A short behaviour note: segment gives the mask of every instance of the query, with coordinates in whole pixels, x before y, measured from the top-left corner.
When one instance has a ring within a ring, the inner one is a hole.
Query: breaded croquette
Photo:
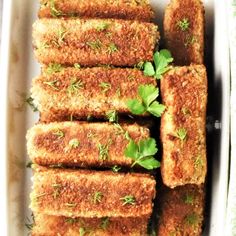
[[[40,19],[35,22],[33,26],[33,43],[35,55],[38,60],[41,64],[60,63],[58,64],[74,65],[76,62],[83,66],[109,65],[120,66],[133,66],[143,61],[151,61],[153,57],[153,53],[156,44],[159,39],[158,27],[154,24],[135,21],[104,19],[70,19],[66,20],[58,19]]]
[[[151,77],[144,76],[140,70],[136,69],[107,68],[103,67],[87,68],[78,69],[76,68],[60,68],[59,72],[50,74],[52,66],[44,70],[46,72],[39,77],[33,80],[33,85],[31,91],[32,97],[37,105],[40,112],[42,122],[61,121],[68,120],[71,115],[76,119],[85,118],[89,115],[100,118],[101,117],[106,117],[107,113],[114,111],[118,113],[129,115],[131,113],[127,105],[127,101],[130,99],[139,98],[138,89],[140,85],[147,84],[156,85],[156,81]]]
[[[206,70],[203,65],[194,65],[187,67],[177,67],[172,69],[166,73],[161,81],[161,93],[163,102],[166,107],[166,110],[161,119],[161,138],[163,146],[163,154],[161,168],[162,177],[165,185],[171,188],[182,185],[189,184],[196,184],[198,185],[204,183],[207,169],[206,150],[206,117],[207,95],[207,79]]]
[[[146,139],[150,137],[149,129],[135,124],[129,124],[131,125],[123,124],[122,125],[107,123],[97,123],[75,122],[60,122],[62,123],[39,124],[36,125],[27,132],[27,148],[29,156],[33,163],[45,166],[55,165],[59,164],[64,166],[95,167],[111,167],[117,165],[130,167],[134,163],[132,159],[125,156],[124,151],[129,142],[128,138],[132,138],[136,143],[143,139]]]
[[[90,236],[111,236],[109,235],[118,236],[146,236],[147,232],[148,218],[115,218],[111,217],[111,218],[106,217],[102,218],[71,218],[60,216],[50,216],[36,213],[34,217],[35,219],[35,224],[32,231],[32,236],[53,236],[57,235],[70,236]]]
[[[164,31],[166,46],[171,52],[174,58],[175,65],[190,65],[191,63],[198,64],[203,64],[204,58],[204,7],[201,0],[172,0],[166,9],[165,13],[164,22]]]
[[[30,207],[33,212],[50,215],[72,217],[84,217],[89,218],[96,217],[100,218],[105,217],[150,217],[153,205],[152,201],[155,197],[155,188],[156,182],[152,176],[146,174],[126,173],[114,173],[110,171],[69,170],[63,169],[50,169],[39,167],[35,167],[35,171],[33,179],[33,190],[30,196],[31,198],[31,203]]]
[[[186,185],[172,189],[168,189],[166,188],[164,192],[161,196],[159,203],[161,213],[159,219],[158,225],[157,236],[200,236],[202,232],[202,227],[204,215],[204,201],[205,195],[203,186]]]
[[[81,17],[104,18],[115,18],[137,20],[146,21],[150,21],[154,18],[154,13],[150,5],[149,0],[115,0],[117,1],[111,0],[69,0],[65,1],[57,0],[52,1],[50,0],[41,0],[40,3],[39,18],[62,17]]]

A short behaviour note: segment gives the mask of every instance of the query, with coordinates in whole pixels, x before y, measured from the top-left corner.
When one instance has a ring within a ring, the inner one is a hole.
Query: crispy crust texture
[[[79,170],[44,169],[41,167],[37,167],[34,174],[33,192],[31,194],[31,203],[30,208],[35,212],[50,215],[72,217],[84,217],[88,218],[96,217],[100,218],[105,217],[149,217],[152,212],[152,201],[155,197],[155,188],[156,182],[150,175],[129,173],[127,174],[117,174],[108,171],[102,172],[97,171]],[[123,198],[126,196],[132,196],[135,200],[135,204],[124,204]],[[94,197],[96,193],[101,193],[99,200]]]
[[[153,53],[156,44],[160,37],[157,30],[157,26],[151,23],[141,23],[137,21],[116,20],[108,19],[70,19],[66,20],[58,19],[40,19],[35,22],[33,26],[33,44],[36,57],[41,64],[57,63],[71,65],[78,63],[84,66],[95,66],[101,64],[119,66],[132,66],[139,63],[141,61],[152,61]]]
[[[34,163],[45,166],[56,165],[86,167],[110,167],[116,165],[130,167],[133,162],[131,158],[127,158],[124,154],[124,151],[129,141],[127,140],[126,131],[132,139],[136,142],[150,137],[149,129],[143,127],[136,124],[130,125],[123,125],[119,126],[108,123],[96,123],[74,122],[63,122],[61,123],[38,124],[28,131],[27,138],[27,148],[29,156]],[[79,143],[78,147],[74,148],[70,146],[70,141],[76,139]],[[101,146],[107,153],[103,154],[99,151]]]
[[[186,185],[172,189],[165,189],[160,201],[161,211],[158,229],[157,232],[157,236],[165,236],[169,235],[182,236],[200,236],[202,232],[202,228],[204,211],[204,201],[205,195],[203,186]]]
[[[161,82],[161,87],[162,99],[167,108],[161,119],[161,138],[163,145],[163,155],[161,169],[162,176],[164,184],[171,188],[182,185],[189,184],[196,184],[198,185],[204,183],[207,170],[206,147],[206,134],[205,130],[206,120],[207,90],[207,79],[206,70],[203,65],[195,65],[187,67],[177,67],[167,72]],[[182,132],[183,141],[178,136]]]
[[[51,216],[40,214],[35,214],[35,226],[33,227],[32,236],[53,236],[57,235],[70,236],[76,236],[81,235],[87,236],[91,235],[96,236],[111,236],[109,235],[118,236],[147,236],[147,230],[148,218],[94,218],[71,218],[60,216]],[[83,232],[84,234],[80,233]]]
[[[139,1],[133,0],[116,0],[118,1],[110,0],[68,0],[64,1],[58,0],[54,0],[54,7],[49,0],[41,0],[41,4],[40,9],[38,14],[40,18],[63,17],[77,16],[81,17],[102,18],[115,18],[146,21],[151,21],[154,17],[154,13],[152,9],[148,0],[143,0]]]
[[[204,12],[204,7],[201,0],[172,0],[166,9],[165,13],[164,22],[164,31],[166,46],[171,52],[174,58],[175,65],[190,65],[191,63],[198,64],[203,64],[204,58]],[[180,26],[183,21],[187,19],[189,26],[185,28],[185,26]]]
[[[45,72],[39,77],[33,80],[33,84],[31,92],[41,114],[41,121],[44,122],[59,121],[68,120],[71,115],[78,119],[85,118],[89,115],[100,118],[106,116],[106,113],[110,111],[116,111],[123,114],[130,114],[130,111],[125,103],[130,99],[138,98],[138,87],[142,84],[151,84],[156,86],[156,81],[151,77],[145,77],[140,70],[136,69],[107,68],[103,67],[96,67],[94,68],[84,68],[80,69],[72,68],[65,68],[60,72],[49,75]],[[73,90],[71,86],[73,83],[77,83],[79,87]],[[48,85],[54,81],[54,86]]]

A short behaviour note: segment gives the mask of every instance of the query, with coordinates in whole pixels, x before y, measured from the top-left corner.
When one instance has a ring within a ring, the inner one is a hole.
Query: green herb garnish
[[[116,165],[112,167],[112,171],[116,173],[120,171],[121,169],[122,168]]]
[[[165,106],[154,100],[159,96],[159,89],[152,85],[140,85],[138,89],[138,93],[141,98],[141,102],[137,99],[128,100],[127,103],[127,105],[131,112],[136,115],[140,115],[145,113],[148,112],[157,117],[160,117],[164,111],[165,110]]]
[[[203,167],[203,161],[200,155],[198,156],[197,157],[195,161],[194,160],[194,165],[196,169],[201,168],[199,167]]]
[[[101,226],[100,227],[104,230],[106,230],[108,227],[110,222],[108,217],[103,217],[105,218],[102,218]]]
[[[27,98],[26,101],[33,111],[33,112],[37,112],[38,110],[37,106],[34,104],[34,100],[31,96]]]
[[[50,74],[61,72],[63,69],[62,65],[57,63],[50,63],[46,70],[46,72],[48,75],[52,75]]]
[[[100,40],[98,38],[97,40],[93,41],[86,42],[86,43],[91,49],[95,50],[99,50],[102,46],[102,44]]]
[[[111,84],[107,82],[101,82],[99,86],[102,90],[103,93],[105,93],[111,89]]]
[[[81,65],[79,63],[75,63],[74,66],[74,68],[79,69],[81,68]]]
[[[185,128],[182,128],[178,129],[176,133],[176,137],[180,139],[182,141],[184,141],[187,137],[187,130]]]
[[[190,213],[192,214],[188,214],[185,218],[185,223],[189,225],[196,225],[198,222],[199,218],[197,214],[195,213]]]
[[[184,46],[187,47],[195,43],[196,41],[196,37],[193,35],[187,35],[186,40],[185,38]]]
[[[157,52],[155,53],[153,58],[154,62],[154,66],[151,62],[145,62],[144,67],[144,73],[146,76],[150,76],[153,77],[157,79],[161,79],[163,74],[165,74],[170,69],[169,65],[172,61],[173,63],[173,59],[170,52],[168,50],[164,49],[159,52]]]
[[[51,81],[43,82],[43,83],[49,86],[55,90],[57,91],[59,90],[58,86],[57,88],[58,80],[53,80],[55,81]]]
[[[187,31],[189,28],[190,23],[188,19],[187,18],[183,18],[183,19],[178,21],[177,24],[177,25],[181,30],[182,31]]]
[[[62,11],[61,11],[57,9],[56,10],[55,1],[54,0],[50,0],[50,6],[49,4],[50,8],[50,12],[53,17],[58,17],[63,15]]]
[[[99,23],[96,27],[96,30],[99,32],[103,31],[108,29],[109,25],[109,24],[105,22],[103,22]]]
[[[130,195],[127,195],[119,199],[123,201],[123,206],[128,204],[131,205],[135,205],[136,204],[136,200],[134,196]]]
[[[58,30],[57,35],[58,38],[56,42],[57,46],[60,46],[64,43],[65,37],[68,32],[67,33],[66,29],[62,28]]]
[[[53,135],[57,136],[59,139],[63,138],[65,135],[63,131],[59,129],[57,130],[54,132],[53,131]]]
[[[99,159],[102,160],[107,160],[109,157],[109,148],[112,143],[112,142],[110,139],[107,144],[103,144],[105,145],[99,143],[98,145],[99,153]]]
[[[151,170],[160,167],[160,162],[155,159],[154,156],[157,152],[158,150],[156,146],[156,142],[155,139],[151,138],[149,138],[145,140],[142,140],[137,144],[132,140],[131,139],[125,150],[125,156],[130,158],[135,161],[134,162],[132,165],[132,167],[136,165],[136,164],[141,166],[146,169]]]
[[[79,140],[75,138],[75,139],[70,140],[69,145],[71,148],[75,148],[74,149],[79,147],[80,145],[80,144]]]
[[[139,63],[134,66],[136,68],[140,70],[143,70],[144,68],[145,61],[144,63],[144,61],[140,61]]]
[[[79,221],[78,218],[66,218],[65,221],[66,223],[73,224],[77,223]]]
[[[95,204],[100,203],[103,197],[103,194],[100,192],[95,192],[93,196],[93,203]]]
[[[62,185],[60,184],[52,184],[53,190],[54,188],[53,193],[53,197],[54,199],[58,198],[61,192]]]
[[[84,87],[84,83],[80,80],[76,80],[78,79],[74,77],[72,78],[71,79],[70,84],[67,89],[67,91],[69,94],[70,95],[71,95],[78,92],[78,90],[82,89]]]
[[[114,123],[118,123],[118,115],[116,111],[108,111],[106,114],[106,116],[109,122]]]
[[[184,203],[191,205],[192,205],[194,200],[194,196],[191,194],[186,194],[184,198]]]
[[[26,164],[26,168],[32,168],[33,163],[34,162],[30,161]]]
[[[118,49],[117,45],[113,44],[115,43],[110,43],[107,50],[108,54],[113,54],[113,53],[118,51]]]
[[[81,227],[79,229],[79,236],[83,236],[87,233],[86,232],[85,228]]]
[[[35,220],[33,212],[31,215],[31,220],[28,216],[27,219],[26,217],[27,223],[25,223],[26,228],[30,231],[32,231],[32,230],[35,225]]]

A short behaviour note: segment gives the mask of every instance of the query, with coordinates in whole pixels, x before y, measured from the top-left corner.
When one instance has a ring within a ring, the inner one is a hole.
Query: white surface
[[[227,214],[227,219],[226,234],[230,236],[236,236],[236,0],[230,0],[228,3],[228,20],[229,24],[230,42],[231,69],[231,163],[229,191],[228,201]]]
[[[31,171],[25,169],[26,160],[25,137],[26,130],[33,125],[37,118],[25,105],[25,95],[29,90],[31,79],[39,73],[39,67],[32,55],[31,36],[31,26],[36,17],[37,9],[37,1],[27,0],[5,0],[4,5],[2,49],[1,78],[1,91],[0,95],[2,104],[1,108],[1,143],[2,157],[0,160],[1,189],[5,189],[8,194],[3,193],[1,197],[1,215],[3,216],[0,222],[4,224],[1,228],[1,235],[11,235],[9,236],[28,235],[24,226],[27,214],[29,216],[28,203],[31,182],[30,177]],[[223,95],[223,102],[222,106],[224,109],[222,118],[223,124],[222,140],[221,157],[219,163],[214,163],[214,174],[211,217],[210,225],[211,229],[210,235],[215,236],[224,236],[225,215],[228,174],[228,151],[229,119],[229,76],[227,42],[227,36],[225,31],[224,12],[224,1],[217,1],[217,8],[215,12],[216,25],[215,56],[215,64],[217,69],[215,72],[215,83],[221,83]],[[163,16],[163,8],[168,1],[164,0],[155,0],[151,1],[157,10],[157,17],[159,24]],[[208,28],[212,16],[214,4],[213,0],[207,0],[205,2]],[[8,221],[8,234],[6,231],[6,218]],[[6,196],[8,200],[7,205],[7,212],[5,206]],[[4,181],[7,175],[7,187]],[[5,143],[5,137],[7,137],[7,143]],[[6,212],[9,216],[4,217]],[[7,118],[5,115],[7,110]]]

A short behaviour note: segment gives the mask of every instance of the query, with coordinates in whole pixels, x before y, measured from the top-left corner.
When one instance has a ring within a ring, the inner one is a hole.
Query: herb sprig
[[[136,204],[136,200],[134,196],[130,195],[126,195],[128,196],[125,196],[119,199],[123,201],[123,206],[128,205],[135,205]]]
[[[141,140],[138,144],[136,143],[131,139],[125,150],[125,156],[130,158],[135,161],[134,162],[132,165],[132,167],[136,165],[139,165],[146,169],[151,170],[160,167],[160,162],[155,159],[154,156],[157,152],[158,150],[156,146],[156,142],[155,139],[151,138],[149,138],[147,139]]]
[[[189,18],[183,18],[183,19],[178,21],[177,24],[177,26],[182,30],[180,31],[184,31],[183,32],[188,30],[190,25],[190,23],[188,19]]]
[[[153,77],[157,79],[161,79],[163,74],[165,74],[170,68],[169,64],[174,61],[169,50],[164,49],[159,52],[156,52],[153,57],[154,62],[154,66],[151,62],[145,62],[144,67],[144,75]]]
[[[165,106],[154,100],[159,96],[159,89],[152,85],[140,85],[138,89],[138,95],[141,97],[141,101],[137,99],[128,100],[127,103],[127,105],[131,112],[136,115],[140,115],[145,113],[148,112],[157,117],[160,117],[164,111],[165,110]]]

